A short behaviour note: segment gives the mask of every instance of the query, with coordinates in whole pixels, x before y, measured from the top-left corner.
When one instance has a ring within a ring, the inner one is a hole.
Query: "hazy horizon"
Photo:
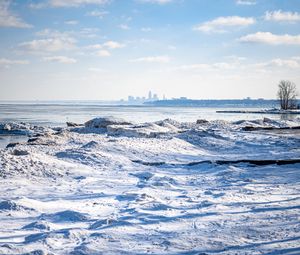
[[[290,80],[300,87],[300,4],[293,0],[280,1],[276,0],[265,1],[259,0],[220,0],[216,1],[178,0],[68,0],[26,0],[22,1],[4,0],[0,2],[0,67],[1,87],[0,100],[52,101],[71,100],[103,100],[108,101],[126,99],[128,95],[139,96],[146,96],[150,89],[162,97],[164,93],[169,98],[186,97],[192,99],[242,99],[248,97],[254,98],[276,99],[277,85],[280,80]]]
[[[18,100],[12,99],[0,99],[0,103],[11,102],[84,102],[104,102],[102,103],[109,102],[115,103],[122,102],[128,102],[128,99],[124,98],[119,98],[121,99],[102,99],[104,100],[98,99],[56,99],[58,100],[52,99],[47,100],[33,99],[16,99]],[[270,99],[264,98],[213,98],[215,99],[209,98],[187,98],[183,99],[179,98],[167,98],[165,99],[159,98],[159,100],[184,100],[207,101],[237,101],[250,100],[257,101],[261,100],[270,101],[278,101],[278,99],[276,98],[268,98]]]

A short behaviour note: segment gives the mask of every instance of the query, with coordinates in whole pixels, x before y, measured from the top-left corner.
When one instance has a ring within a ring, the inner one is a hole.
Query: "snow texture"
[[[0,254],[29,254],[33,255],[54,254],[239,254],[300,254],[300,183],[299,164],[267,164],[262,166],[246,163],[217,164],[221,160],[283,160],[300,158],[300,131],[296,129],[279,129],[299,126],[300,120],[288,121],[275,121],[271,119],[232,122],[203,120],[193,123],[181,123],[169,119],[153,123],[132,124],[115,118],[96,118],[80,126],[71,126],[64,128],[54,128],[31,126],[25,123],[0,125],[1,132],[25,133],[30,136],[28,142],[14,145],[0,151]],[[244,131],[248,127],[272,127],[268,130]]]

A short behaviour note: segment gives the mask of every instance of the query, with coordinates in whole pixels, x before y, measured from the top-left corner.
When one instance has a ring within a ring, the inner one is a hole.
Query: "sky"
[[[0,0],[0,100],[117,100],[129,96],[147,96],[149,90],[162,97],[163,93],[168,98],[186,97],[194,99],[235,99],[248,97],[269,99],[276,98],[277,87],[280,80],[290,80],[300,87],[300,0],[116,0],[14,0]]]

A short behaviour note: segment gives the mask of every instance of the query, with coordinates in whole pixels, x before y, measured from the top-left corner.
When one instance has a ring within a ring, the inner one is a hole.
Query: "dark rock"
[[[196,124],[205,124],[209,122],[210,121],[208,121],[204,119],[198,119],[196,122]]]
[[[5,201],[0,202],[0,211],[14,211],[27,210],[31,210],[31,211],[35,209],[30,208],[20,205],[13,201],[9,200],[5,200]]]
[[[62,211],[52,214],[43,214],[41,215],[41,219],[48,219],[55,222],[79,222],[84,221],[88,219],[86,215],[79,212],[70,210],[65,210],[67,211]]]
[[[13,148],[20,144],[19,142],[12,142],[14,143],[10,143],[5,147],[8,148]]]
[[[48,223],[46,222],[41,221],[41,222],[36,221],[24,226],[24,227],[21,228],[24,229],[31,229],[46,230],[50,230],[50,227]]]
[[[251,126],[246,126],[242,128],[242,130],[247,131],[251,131],[255,129],[255,127]]]
[[[28,151],[15,149],[15,150],[12,151],[12,155],[18,156],[22,156],[29,155],[29,152]]]
[[[67,126],[70,127],[75,127],[82,126],[82,124],[80,124],[72,122],[66,122]]]
[[[273,121],[269,118],[264,117],[263,120],[263,122],[269,123]]]
[[[37,142],[35,141],[39,140],[39,138],[30,138],[30,140],[29,138],[27,142],[30,143]]]

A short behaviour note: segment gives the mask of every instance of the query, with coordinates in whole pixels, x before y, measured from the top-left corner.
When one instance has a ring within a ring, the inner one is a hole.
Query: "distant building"
[[[130,102],[134,101],[134,97],[132,96],[128,96],[128,101]]]
[[[142,104],[146,102],[158,101],[159,99],[158,95],[155,93],[156,94],[152,94],[152,91],[149,91],[148,96],[149,97],[142,96],[144,97],[138,96],[133,96],[129,95],[128,98],[127,102],[130,104]],[[165,100],[165,95],[164,98]]]

